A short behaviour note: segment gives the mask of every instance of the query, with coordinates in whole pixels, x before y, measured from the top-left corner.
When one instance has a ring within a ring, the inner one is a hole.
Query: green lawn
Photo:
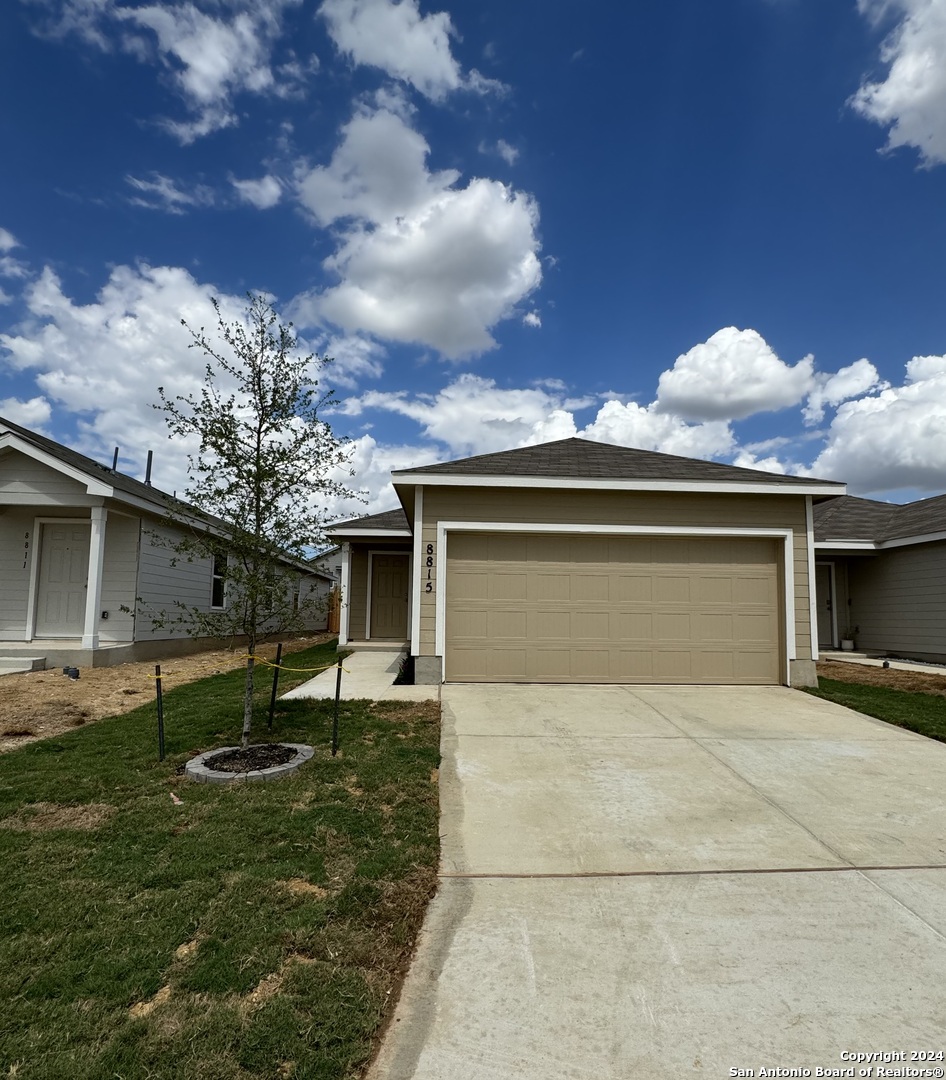
[[[807,692],[871,716],[908,729],[930,738],[946,742],[946,700],[943,696],[914,692],[910,692],[863,684],[848,683],[819,677],[819,689],[810,688]]]
[[[239,741],[243,672],[237,670],[182,687],[165,695],[167,761],[157,762],[154,705],[0,756],[0,927],[0,1076],[29,1080],[286,1077],[337,1079],[359,1075],[407,959],[434,884],[438,845],[437,785],[439,715],[436,703],[341,702],[340,756],[329,756],[331,702],[280,702],[273,738],[316,745],[316,757],[292,776],[277,782],[230,786],[194,784],[178,773],[186,759],[202,750]],[[285,658],[289,666],[312,666],[334,660],[334,642]],[[265,685],[254,741],[266,740]]]

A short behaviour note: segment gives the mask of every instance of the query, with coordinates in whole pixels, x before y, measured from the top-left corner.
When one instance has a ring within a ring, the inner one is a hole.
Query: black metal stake
[[[160,665],[155,665],[155,672],[157,707],[159,759],[162,762],[165,758],[164,724],[163,705],[162,682],[161,670]]]
[[[342,661],[340,657],[337,666],[337,673],[332,734],[332,745],[331,752],[333,757],[336,756],[338,748],[338,726],[339,704],[342,670]]]
[[[274,711],[276,700],[282,650],[282,643],[278,643],[276,651],[274,669],[271,699],[269,708],[268,723],[268,730],[272,732]]]

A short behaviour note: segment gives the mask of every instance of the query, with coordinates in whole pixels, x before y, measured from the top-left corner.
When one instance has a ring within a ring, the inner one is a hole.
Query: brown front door
[[[372,559],[372,568],[370,622],[369,639],[395,639],[402,642],[407,639],[408,627],[408,558],[406,554],[389,555],[373,554]]]

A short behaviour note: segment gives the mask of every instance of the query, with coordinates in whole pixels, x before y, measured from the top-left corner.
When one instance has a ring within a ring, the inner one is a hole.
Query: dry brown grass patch
[[[148,1001],[143,1002],[139,1002],[129,1008],[129,1014],[131,1018],[136,1019],[147,1017],[159,1006],[164,1004],[170,1000],[171,996],[171,988],[168,984],[157,991],[153,998]]]
[[[175,949],[174,956],[176,960],[182,961],[187,960],[194,955],[199,947],[199,941],[195,939],[182,944]]]
[[[295,897],[303,897],[307,899],[323,899],[330,894],[327,890],[304,879],[300,878],[294,878],[277,883],[284,889]]]
[[[917,692],[939,696],[946,696],[946,672],[942,675],[924,672],[877,667],[840,661],[818,661],[817,672],[819,676],[833,680],[847,683],[877,686],[910,692]]]
[[[97,803],[82,804],[70,806],[46,802],[37,802],[20,808],[16,813],[1,823],[4,827],[20,831],[46,831],[60,829],[81,830],[88,831],[101,827],[115,812],[116,808],[107,804]]]

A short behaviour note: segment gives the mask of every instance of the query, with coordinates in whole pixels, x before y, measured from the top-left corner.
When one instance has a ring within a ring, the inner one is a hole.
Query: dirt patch
[[[90,831],[102,826],[115,812],[115,807],[106,804],[94,803],[69,806],[45,802],[38,802],[21,807],[14,815],[1,822],[4,827],[20,831],[47,831],[59,829]]]
[[[154,1009],[170,1000],[171,994],[171,990],[170,986],[163,986],[150,1001],[136,1003],[130,1008],[129,1015],[134,1019],[142,1018],[148,1016]]]
[[[330,895],[327,890],[310,882],[300,878],[295,878],[279,882],[282,887],[292,895],[296,897],[302,897],[308,899],[322,899]]]
[[[154,698],[154,668],[156,662],[161,664],[164,690],[243,666],[245,649],[238,648],[214,650],[166,660],[137,662],[101,668],[82,668],[80,678],[72,680],[61,674],[61,669],[0,676],[0,752],[11,750],[30,742],[49,737],[104,718],[123,714]],[[328,640],[336,635],[324,633],[293,640],[292,649],[306,648]],[[272,659],[277,648],[273,643],[257,647],[257,655]]]
[[[933,695],[946,696],[946,672],[942,675],[916,671],[877,667],[851,663],[832,661],[818,661],[817,672],[820,677],[848,683],[861,684],[886,687],[903,691],[918,692]]]
[[[175,949],[174,955],[175,959],[182,961],[187,960],[197,952],[199,945],[199,941],[195,939],[182,944]]]

